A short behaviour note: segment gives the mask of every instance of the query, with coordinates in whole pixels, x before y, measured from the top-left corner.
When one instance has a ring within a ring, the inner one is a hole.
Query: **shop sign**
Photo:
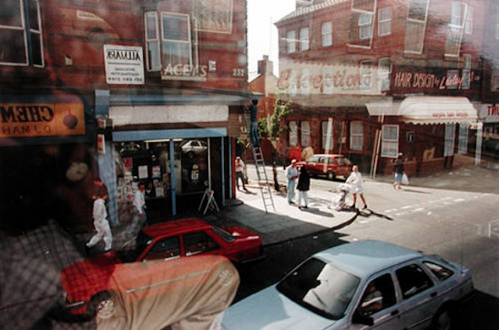
[[[201,81],[205,81],[207,76],[208,66],[206,65],[201,65],[179,64],[168,64],[161,72],[161,76],[162,80],[178,80]]]
[[[104,53],[106,77],[106,82],[109,84],[115,84],[138,85],[144,84],[144,64],[142,47],[114,45],[104,45]]]
[[[83,104],[78,103],[0,103],[0,137],[4,138],[27,137],[55,136],[76,135],[80,135],[85,134],[85,121]]]
[[[293,95],[303,95],[324,94],[328,95],[335,94],[380,94],[379,88],[374,82],[377,76],[377,71],[375,68],[363,69],[357,65],[335,65],[311,63],[296,61],[283,61],[281,65],[280,77],[277,86],[279,92]]]
[[[421,72],[409,70],[410,71],[401,70],[393,74],[393,89],[429,90],[464,89],[469,89],[472,82],[481,79],[474,71],[468,71],[464,70],[461,72],[458,70],[449,70],[446,72]]]
[[[499,122],[499,106],[497,105],[490,104],[486,105],[482,105],[479,112],[479,116],[480,120],[486,123],[495,123]]]

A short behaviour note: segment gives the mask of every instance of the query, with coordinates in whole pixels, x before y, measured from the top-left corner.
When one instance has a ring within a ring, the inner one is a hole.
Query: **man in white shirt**
[[[295,204],[293,200],[294,199],[294,195],[296,183],[298,176],[297,164],[296,159],[292,159],[291,164],[286,169],[285,175],[286,175],[288,185],[287,188],[287,195],[288,203],[291,204]]]
[[[138,229],[137,228],[138,226],[140,230],[140,227],[147,221],[147,217],[145,211],[146,206],[145,201],[144,192],[145,188],[144,184],[139,184],[139,189],[135,193],[133,201],[133,205],[134,213],[131,226],[129,232],[128,230],[128,235],[135,235]]]
[[[237,189],[239,190],[239,180],[241,180],[242,184],[244,190],[247,191],[247,188],[245,187],[244,170],[245,164],[239,156],[237,156],[235,162],[236,182]]]
[[[105,202],[108,196],[105,192],[106,190],[104,184],[99,180],[95,180],[94,184],[96,188],[100,188],[98,194],[91,196],[94,200],[93,207],[93,213],[94,225],[96,233],[92,237],[86,246],[90,248],[94,246],[102,239],[105,244],[105,251],[111,250],[112,246],[112,234],[109,223],[107,219],[107,212]]]

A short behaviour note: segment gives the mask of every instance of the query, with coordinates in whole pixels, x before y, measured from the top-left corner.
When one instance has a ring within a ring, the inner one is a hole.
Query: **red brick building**
[[[300,2],[296,10],[275,23],[279,30],[280,68],[278,92],[285,94],[292,101],[295,112],[288,120],[291,130],[287,138],[290,145],[312,146],[316,153],[328,152],[345,154],[367,171],[390,173],[392,160],[401,152],[405,155],[409,174],[426,173],[435,169],[452,166],[453,154],[468,152],[469,136],[475,136],[477,110],[486,103],[495,103],[499,95],[494,89],[494,75],[497,58],[493,54],[499,45],[496,31],[498,11],[493,1],[367,0],[315,0]]]
[[[0,48],[0,75],[2,114],[15,118],[7,112],[18,104],[33,109],[51,104],[57,124],[24,126],[14,120],[2,122],[1,144],[84,143],[98,154],[98,174],[107,185],[110,193],[110,215],[113,222],[124,215],[116,209],[129,201],[139,182],[149,184],[154,194],[150,195],[151,213],[159,218],[197,207],[207,188],[213,190],[219,206],[234,194],[233,162],[236,138],[240,133],[237,117],[248,98],[247,81],[246,0],[169,1],[123,0],[45,0],[6,0],[0,25],[2,40]],[[78,124],[71,128],[60,124],[66,114],[74,115]],[[38,112],[31,117],[41,119],[44,114]]]

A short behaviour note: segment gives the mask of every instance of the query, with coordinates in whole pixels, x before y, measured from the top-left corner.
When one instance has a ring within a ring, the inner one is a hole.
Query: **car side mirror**
[[[374,319],[370,316],[364,315],[359,311],[357,309],[353,315],[352,319],[352,323],[356,324],[360,324],[369,326],[373,326],[374,324]]]

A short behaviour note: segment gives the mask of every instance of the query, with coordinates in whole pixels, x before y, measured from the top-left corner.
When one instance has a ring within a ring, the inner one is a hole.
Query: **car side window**
[[[433,286],[433,283],[428,275],[424,271],[421,267],[415,264],[411,264],[413,265],[406,266],[397,270],[396,273],[398,281],[399,282],[403,297],[403,299],[408,299],[417,294],[428,289]]]
[[[184,242],[185,252],[186,256],[189,256],[204,253],[215,250],[219,249],[218,244],[207,234],[203,230],[198,232],[184,234]]]
[[[171,237],[159,240],[153,246],[149,251],[144,259],[145,260],[150,260],[167,259],[176,258],[180,256],[180,248],[179,237],[175,236],[176,237]]]
[[[379,277],[368,283],[358,307],[358,312],[364,316],[368,316],[373,314],[384,309],[394,305],[396,302],[396,297],[395,293],[394,284],[390,274],[386,274]]]
[[[424,261],[423,264],[441,281],[445,280],[451,277],[454,273],[453,271],[445,267],[435,263],[428,261]]]

